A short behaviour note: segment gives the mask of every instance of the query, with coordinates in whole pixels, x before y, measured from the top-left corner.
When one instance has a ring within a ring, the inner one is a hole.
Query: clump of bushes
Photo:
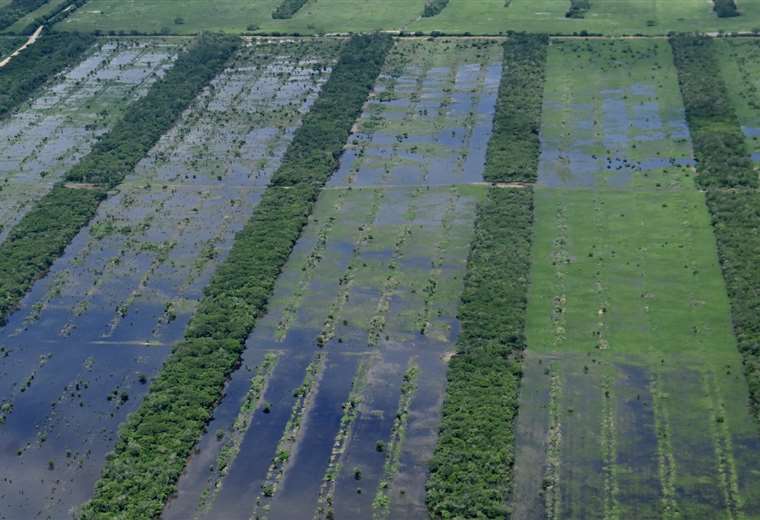
[[[288,19],[293,17],[305,4],[308,0],[283,0],[273,12],[271,17],[274,19]]]
[[[717,16],[722,18],[725,17],[735,17],[740,15],[735,0],[713,0],[714,5],[713,9]]]
[[[680,34],[670,38],[695,155],[698,165],[699,174],[695,179],[704,188],[757,187],[757,175],[753,170],[753,165],[745,144],[744,136],[734,110],[728,98],[726,87],[722,79],[719,65],[712,48],[712,39],[704,36]]]
[[[149,92],[129,107],[124,118],[97,142],[89,154],[70,170],[64,177],[13,229],[5,241],[0,244],[0,324],[4,323],[34,282],[43,276],[73,238],[90,220],[109,190],[119,184],[138,162],[170,127],[205,85],[221,70],[240,42],[237,38],[215,35],[204,35],[186,52],[177,59],[175,64],[162,79],[153,84]],[[88,183],[73,189],[70,183]]]
[[[109,456],[93,498],[83,509],[81,518],[153,518],[159,515],[221,395],[226,380],[239,362],[247,337],[264,311],[277,278],[306,223],[322,187],[338,165],[338,158],[374,82],[379,74],[393,40],[387,35],[353,36],[344,46],[337,64],[310,112],[306,114],[269,186],[249,222],[237,236],[229,255],[216,272],[181,343],[176,346],[138,410],[123,425],[113,454]]]
[[[590,0],[571,0],[571,5],[565,15],[568,18],[585,18],[585,14],[591,7]]]
[[[504,44],[504,69],[499,91],[494,122],[493,135],[488,148],[484,177],[488,182],[534,182],[536,178],[540,153],[540,132],[546,57],[548,42],[548,36],[537,34],[515,34]]]
[[[449,0],[426,0],[422,15],[424,17],[431,17],[435,16],[439,14],[448,6]]]

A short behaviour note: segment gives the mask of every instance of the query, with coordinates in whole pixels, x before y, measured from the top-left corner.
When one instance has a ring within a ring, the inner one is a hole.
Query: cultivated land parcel
[[[87,1],[0,0],[0,59],[18,47],[41,19],[71,4],[0,76],[0,518],[163,519],[621,519],[760,519],[760,38],[669,35],[669,31],[752,31],[760,26],[760,0],[737,0],[739,16],[717,17],[714,3],[697,0],[435,0]],[[347,35],[375,31],[459,33],[453,36]],[[209,30],[231,33],[289,33],[281,36],[193,35]]]

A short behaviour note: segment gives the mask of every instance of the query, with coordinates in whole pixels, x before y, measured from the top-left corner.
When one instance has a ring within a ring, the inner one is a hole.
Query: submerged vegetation
[[[488,182],[532,182],[536,179],[540,148],[540,131],[546,56],[548,41],[548,37],[544,35],[515,35],[504,44],[504,56],[505,70],[500,86],[492,139],[488,146],[487,159],[484,176]]]
[[[492,188],[478,210],[459,314],[462,328],[457,353],[449,363],[448,384],[438,442],[431,465],[427,489],[427,506],[434,518],[497,518],[506,515],[506,498],[511,487],[511,469],[514,459],[514,422],[518,407],[522,353],[525,348],[525,325],[533,214],[533,189],[528,187],[520,189]],[[535,180],[540,150],[538,137],[548,37],[536,36],[519,36],[505,43],[505,73],[501,83],[493,136],[488,147],[486,169],[488,181]]]
[[[0,77],[0,118],[7,115],[32,96],[40,87],[57,74],[80,60],[85,51],[94,43],[95,39],[92,35],[75,33],[53,33],[44,37],[28,48],[3,68]]]
[[[112,130],[101,138],[90,153],[66,174],[62,183],[55,186],[11,231],[8,237],[0,246],[0,322],[4,322],[35,281],[44,275],[77,233],[90,221],[107,192],[117,186],[147,152],[172,125],[203,87],[219,72],[238,45],[238,40],[229,36],[204,35],[185,53],[178,58],[174,67],[160,80],[154,83],[147,95],[134,103]]]
[[[345,44],[336,67],[290,145],[281,165],[248,224],[237,236],[229,256],[216,272],[186,333],[184,341],[176,346],[140,407],[124,424],[113,455],[109,457],[93,498],[83,509],[83,518],[152,517],[158,515],[174,489],[188,456],[209,419],[227,378],[237,365],[247,337],[265,308],[277,278],[304,226],[321,189],[337,165],[337,159],[393,42],[389,35],[355,36]]]

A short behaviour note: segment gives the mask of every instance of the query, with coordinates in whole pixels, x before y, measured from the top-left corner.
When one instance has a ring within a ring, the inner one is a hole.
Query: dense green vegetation
[[[11,26],[20,18],[44,5],[49,0],[12,0],[11,2],[0,8],[0,29],[4,29]]]
[[[571,5],[565,16],[568,18],[584,18],[587,12],[591,7],[590,0],[571,0]]]
[[[506,515],[506,499],[511,487],[511,468],[514,461],[514,422],[518,407],[522,353],[525,347],[525,325],[533,214],[533,190],[492,188],[486,200],[479,206],[459,313],[462,328],[457,353],[449,364],[447,396],[444,403],[439,441],[432,460],[427,492],[428,508],[434,518],[497,518]],[[535,181],[540,149],[538,137],[548,37],[519,35],[505,42],[504,69],[494,120],[494,130],[487,152],[486,179],[492,182]]]
[[[424,17],[432,17],[437,15],[445,9],[449,2],[449,0],[426,0],[426,1],[422,15]]]
[[[540,150],[540,131],[546,56],[548,41],[548,37],[544,35],[515,35],[504,44],[504,58],[505,68],[499,91],[492,139],[489,145],[484,177],[489,182],[531,182],[535,181]]]
[[[176,346],[139,409],[123,425],[114,453],[109,457],[93,498],[83,509],[83,518],[152,518],[160,513],[184,467],[187,457],[203,430],[223,389],[224,382],[238,363],[247,337],[265,308],[278,276],[307,221],[321,188],[337,166],[338,158],[392,44],[392,39],[387,35],[355,36],[345,44],[341,56],[320,96],[304,119],[270,185],[248,224],[236,237],[232,250],[213,278],[181,344]]]
[[[117,185],[170,127],[198,93],[222,68],[238,45],[238,39],[220,35],[204,35],[185,53],[178,58],[174,67],[160,80],[153,84],[148,94],[129,108],[124,118],[93,147],[92,151],[67,173],[62,183],[58,185],[31,211],[20,221],[0,247],[0,323],[5,320],[34,282],[45,274],[56,258],[60,256],[70,241],[89,220],[108,191]]]
[[[29,34],[33,33],[35,29],[41,25],[52,25],[61,21],[74,12],[75,9],[85,4],[89,0],[73,0],[59,4],[55,9],[54,9],[44,14],[39,15],[21,31],[24,34]]]
[[[717,241],[719,257],[731,305],[733,326],[739,348],[744,360],[744,367],[748,382],[754,415],[760,419],[760,323],[757,318],[760,307],[760,267],[757,260],[760,256],[760,238],[757,232],[760,227],[760,193],[746,191],[709,191],[706,200],[712,216],[713,226]]]
[[[736,4],[734,0],[713,0],[714,4],[714,10],[717,16],[722,18],[739,16],[739,12]]]
[[[67,67],[77,62],[94,41],[94,36],[76,33],[54,33],[46,35],[15,58],[6,66],[2,70],[0,77],[0,118],[8,114],[26,100],[41,86],[48,80]]]
[[[514,459],[514,420],[517,414],[521,371],[521,354],[525,347],[524,335],[533,215],[533,189],[506,189],[492,188],[486,200],[479,208],[475,236],[469,258],[460,312],[462,328],[458,352],[451,360],[448,372],[448,385],[438,444],[431,464],[427,498],[429,510],[434,518],[500,518],[506,515],[506,501],[511,485],[511,469]]]
[[[692,35],[675,35],[670,38],[692,140],[699,173],[696,181],[705,188],[753,187],[757,185],[757,175],[754,170],[737,117],[729,101],[727,92],[713,48],[713,41],[708,37]]]
[[[303,7],[307,0],[282,0],[282,3],[278,5],[276,9],[273,11],[272,16],[273,19],[287,19],[292,17]]]

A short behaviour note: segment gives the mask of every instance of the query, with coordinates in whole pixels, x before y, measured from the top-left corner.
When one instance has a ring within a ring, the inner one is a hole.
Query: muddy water
[[[12,351],[2,361],[4,401],[13,407],[0,431],[3,449],[2,512],[10,519],[40,514],[58,518],[88,497],[106,453],[113,446],[116,429],[128,412],[134,410],[147,390],[147,382],[160,367],[172,344],[181,338],[183,329],[215,266],[226,256],[236,231],[242,228],[276,167],[296,127],[330,71],[314,65],[331,62],[318,54],[292,60],[285,49],[246,48],[233,58],[234,67],[222,73],[119,188],[118,193],[103,203],[91,225],[79,234],[45,279],[38,282],[3,331],[0,342]],[[13,475],[27,475],[40,483],[14,479]]]

